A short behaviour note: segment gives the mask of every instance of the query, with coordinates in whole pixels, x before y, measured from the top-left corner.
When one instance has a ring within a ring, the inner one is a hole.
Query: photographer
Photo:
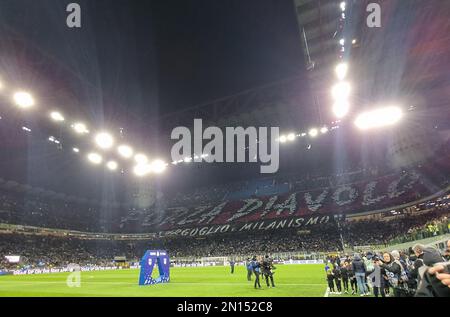
[[[377,263],[381,268],[385,269],[387,278],[390,285],[394,291],[394,297],[407,297],[406,288],[407,290],[406,282],[404,278],[403,269],[402,265],[398,261],[395,256],[400,256],[397,251],[392,251],[392,253],[385,252],[383,255],[383,261],[379,260]]]
[[[424,250],[424,246],[420,244],[417,244],[412,247],[412,252],[414,253],[415,257],[411,257],[411,259],[414,259],[413,267],[411,271],[411,278],[416,280],[417,284],[420,283],[420,279],[419,270],[424,264],[423,262]]]
[[[273,260],[268,256],[270,255],[266,255],[264,260],[262,262],[262,272],[264,276],[266,281],[267,287],[270,287],[269,283],[269,279],[270,279],[271,285],[274,289],[275,286],[274,283],[273,274],[272,270],[276,268],[274,267],[273,263]]]
[[[379,258],[376,254],[373,258],[374,269],[373,273],[368,277],[372,279],[371,280],[373,286],[374,296],[377,297],[380,295],[381,297],[385,297],[386,296],[385,291],[385,277],[386,273],[384,268],[380,267],[380,262]]]

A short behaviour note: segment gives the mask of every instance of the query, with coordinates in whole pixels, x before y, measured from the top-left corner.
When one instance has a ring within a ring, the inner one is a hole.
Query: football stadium
[[[345,0],[115,1],[3,0],[0,4],[0,297],[165,297],[238,298],[315,297],[351,298],[370,297],[450,297],[450,29],[449,8],[447,0]],[[272,309],[271,302],[265,302],[267,312]]]

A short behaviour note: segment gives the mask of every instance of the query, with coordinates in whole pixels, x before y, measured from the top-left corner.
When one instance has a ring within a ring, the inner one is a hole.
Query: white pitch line
[[[328,286],[324,295],[324,297],[329,297],[329,288]]]

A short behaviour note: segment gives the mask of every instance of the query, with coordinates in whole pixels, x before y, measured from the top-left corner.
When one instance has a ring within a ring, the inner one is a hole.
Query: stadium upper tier
[[[4,223],[76,230],[90,232],[115,232],[128,233],[151,232],[166,232],[166,234],[179,234],[183,230],[192,229],[192,235],[201,234],[200,229],[217,232],[252,230],[261,226],[269,229],[288,228],[296,228],[333,221],[334,216],[349,217],[363,213],[372,213],[404,208],[446,193],[449,189],[450,164],[447,155],[442,155],[436,159],[415,167],[395,172],[384,173],[378,170],[355,171],[341,175],[309,179],[263,180],[259,182],[248,182],[248,187],[237,189],[223,187],[211,188],[200,193],[159,196],[147,207],[141,208],[124,204],[112,204],[104,205],[48,191],[39,190],[5,181],[0,184],[0,222]],[[226,198],[232,191],[243,194],[240,199]]]

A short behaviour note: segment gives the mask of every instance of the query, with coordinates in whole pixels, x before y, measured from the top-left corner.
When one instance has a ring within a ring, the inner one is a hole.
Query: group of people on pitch
[[[405,251],[384,252],[379,254],[368,252],[361,255],[356,253],[353,257],[347,256],[341,259],[338,255],[328,259],[325,268],[329,290],[331,294],[349,293],[349,281],[353,295],[358,291],[361,297],[369,295],[372,287],[374,295],[384,297],[389,296],[392,289],[394,297],[450,297],[450,239],[447,243],[448,248],[443,255],[435,248],[417,244]]]
[[[254,289],[261,288],[260,279],[261,274],[265,278],[266,284],[268,288],[275,287],[273,275],[276,268],[273,263],[273,259],[267,254],[264,258],[261,256],[257,257],[255,256],[251,259],[247,258],[246,264],[247,272],[247,280],[252,282],[252,275],[255,275],[255,280],[254,285]],[[270,279],[270,284],[268,283]]]

